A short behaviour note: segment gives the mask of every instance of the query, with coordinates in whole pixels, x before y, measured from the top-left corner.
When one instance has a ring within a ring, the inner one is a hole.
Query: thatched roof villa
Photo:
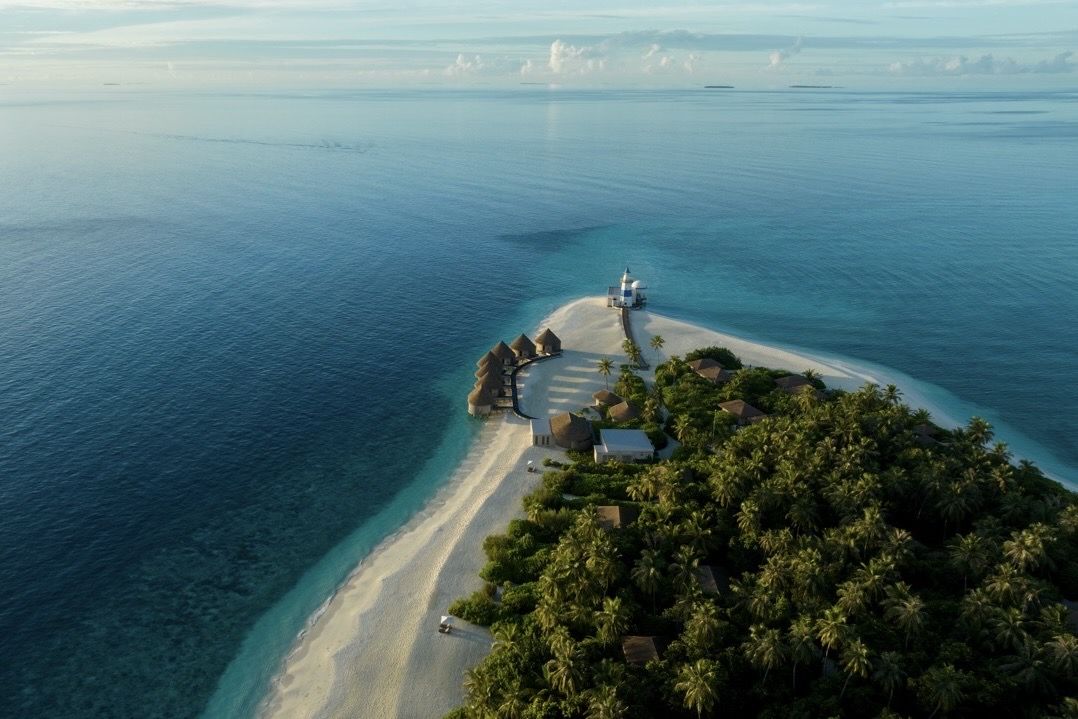
[[[504,341],[500,341],[487,353],[501,361],[503,366],[511,366],[515,361],[515,355],[509,346]]]
[[[548,328],[542,330],[536,338],[535,343],[536,351],[540,354],[553,354],[561,351],[561,340]]]
[[[622,649],[627,662],[633,665],[641,666],[652,660],[660,659],[660,652],[656,637],[650,636],[624,636],[622,640]]]
[[[627,400],[625,400],[620,403],[610,408],[608,413],[611,420],[618,422],[626,422],[637,419],[641,416],[641,411],[635,404]]]
[[[534,358],[536,354],[536,346],[526,335],[522,334],[511,342],[509,346],[517,360]]]
[[[611,407],[621,403],[623,401],[621,397],[607,389],[602,389],[592,394],[592,396],[596,407],[601,408]]]
[[[751,424],[761,420],[768,416],[765,413],[742,400],[738,399],[718,404],[721,409],[731,414],[736,418],[739,425]]]
[[[709,358],[701,358],[688,363],[689,367],[699,376],[715,384],[721,384],[727,381],[733,377],[734,373],[725,369],[720,363],[713,359]]]
[[[788,375],[774,380],[775,385],[785,392],[792,394],[796,393],[801,388],[808,386],[813,386],[809,379],[801,375]]]
[[[625,507],[614,505],[603,505],[596,507],[597,520],[600,527],[610,530],[615,529],[619,529],[630,524],[635,521],[639,514],[637,509],[630,507]]]
[[[476,387],[468,396],[468,411],[471,416],[485,416],[490,414],[493,409],[494,401],[492,393],[487,389],[483,387]]]
[[[593,443],[593,436],[591,424],[588,420],[579,415],[567,412],[553,416],[550,420],[550,428],[555,444],[564,448],[578,450],[589,449]]]

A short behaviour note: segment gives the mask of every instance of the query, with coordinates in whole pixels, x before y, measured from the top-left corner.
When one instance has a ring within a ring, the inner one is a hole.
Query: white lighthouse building
[[[619,286],[608,286],[608,306],[618,308],[638,308],[647,302],[642,290],[647,288],[638,280],[634,280],[627,266]]]

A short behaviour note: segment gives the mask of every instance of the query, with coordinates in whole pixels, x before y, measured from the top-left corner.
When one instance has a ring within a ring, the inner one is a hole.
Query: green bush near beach
[[[545,474],[541,486],[523,502],[527,516],[484,544],[489,560],[483,578],[504,588],[499,603],[484,590],[453,605],[452,613],[492,627],[495,643],[489,656],[468,674],[468,702],[451,717],[871,717],[1069,717],[1078,715],[1078,638],[1065,600],[1078,599],[1078,498],[1024,461],[1016,463],[979,418],[949,432],[931,426],[927,413],[907,407],[894,387],[790,395],[774,389],[772,370],[743,369],[721,387],[684,372],[685,362],[673,356],[656,370],[656,383],[681,446],[674,459],[643,466],[597,466],[582,452],[573,464]],[[737,430],[717,405],[731,398],[745,399],[770,416]],[[639,510],[618,528],[603,527],[594,505],[619,505]],[[627,661],[625,638],[645,646],[639,662]]]

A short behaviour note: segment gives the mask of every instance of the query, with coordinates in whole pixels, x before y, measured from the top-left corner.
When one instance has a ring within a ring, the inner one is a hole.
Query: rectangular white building
[[[646,461],[654,458],[655,449],[644,430],[635,429],[601,429],[600,434],[600,443],[594,447],[594,459],[597,464],[609,461],[630,462]]]

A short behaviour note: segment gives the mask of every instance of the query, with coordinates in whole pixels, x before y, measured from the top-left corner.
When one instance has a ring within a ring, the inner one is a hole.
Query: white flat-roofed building
[[[654,447],[644,430],[632,429],[601,429],[600,434],[600,443],[594,447],[594,459],[597,464],[609,461],[634,462],[649,460],[654,458]]]
[[[532,436],[533,446],[552,446],[552,434],[549,419],[545,418],[533,419],[530,421]]]

